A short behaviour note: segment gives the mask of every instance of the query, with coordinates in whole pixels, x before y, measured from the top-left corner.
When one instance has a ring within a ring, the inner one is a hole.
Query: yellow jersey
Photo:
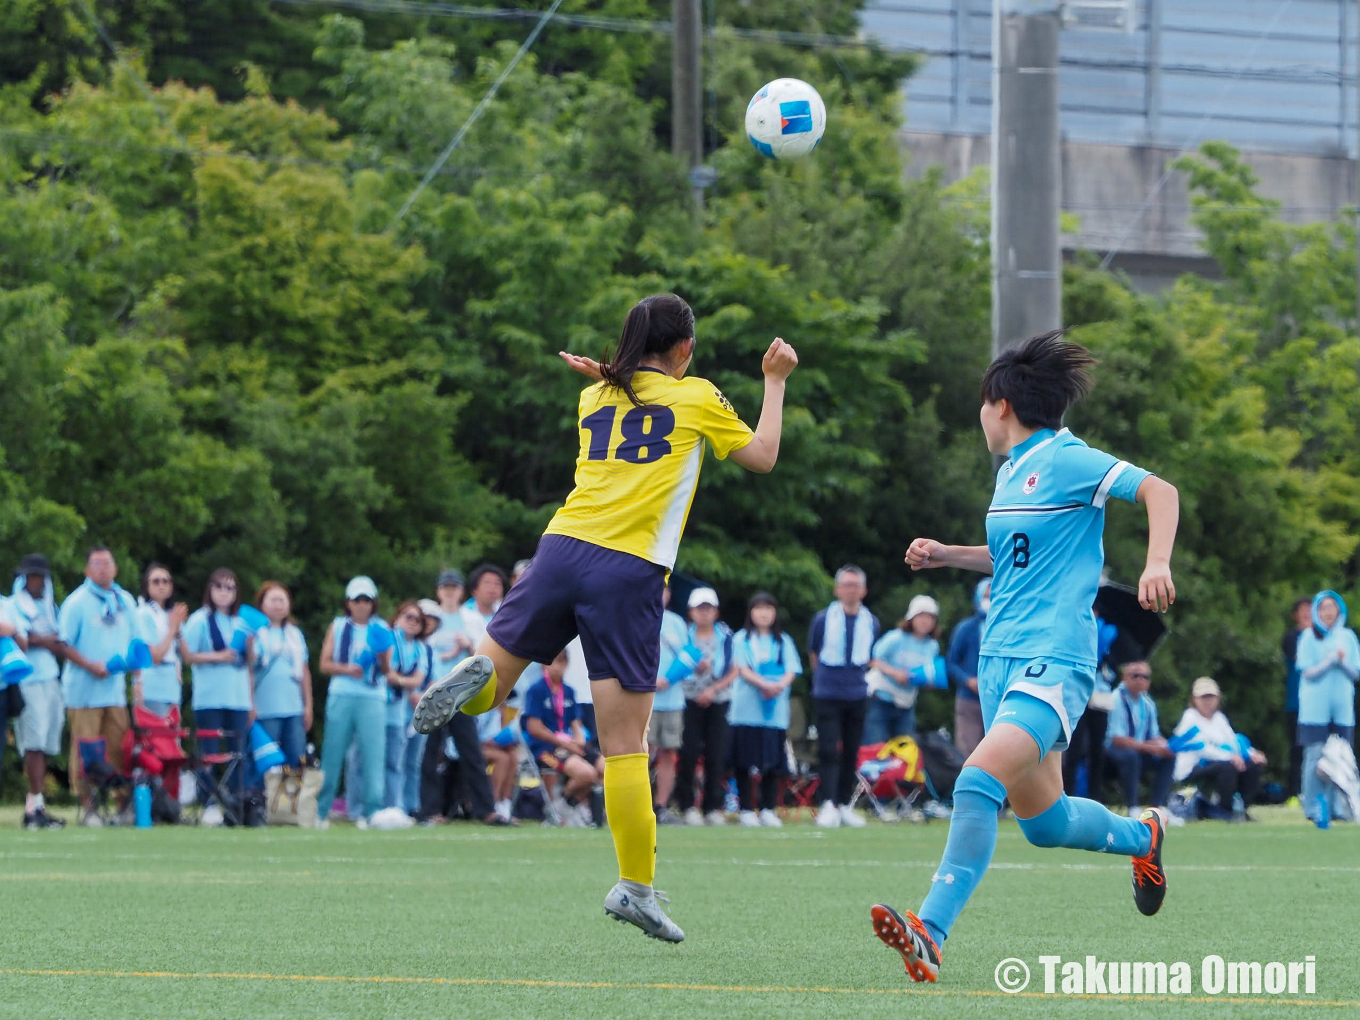
[[[578,419],[580,442],[573,490],[544,533],[562,535],[636,556],[672,570],[697,485],[706,441],[720,460],[749,443],[754,433],[736,414],[727,398],[710,382],[701,378],[676,379],[658,370],[644,367],[633,376],[634,391],[646,407],[635,407],[623,391],[598,382],[581,393]]]

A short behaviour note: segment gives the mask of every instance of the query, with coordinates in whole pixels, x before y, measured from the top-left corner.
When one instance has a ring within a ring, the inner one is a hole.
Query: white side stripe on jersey
[[[1109,469],[1099,485],[1092,498],[1091,505],[1098,508],[1104,507],[1108,499],[1109,493],[1115,483],[1125,470],[1132,466],[1126,461],[1120,461]]]

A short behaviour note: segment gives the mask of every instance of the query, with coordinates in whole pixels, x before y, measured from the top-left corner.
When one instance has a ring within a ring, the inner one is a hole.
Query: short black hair
[[[95,544],[88,549],[86,562],[95,555],[99,553],[112,553],[111,549],[107,546],[102,544]]]
[[[997,356],[985,372],[981,387],[981,399],[988,404],[1007,399],[1020,423],[1027,428],[1060,428],[1064,415],[1071,405],[1088,394],[1093,384],[1090,369],[1097,361],[1085,347],[1064,339],[1065,330],[1060,329],[1032,337]]]
[[[479,565],[469,573],[465,590],[469,594],[473,593],[484,576],[492,574],[498,577],[505,589],[509,588],[508,578],[504,570],[494,564],[484,563]]]

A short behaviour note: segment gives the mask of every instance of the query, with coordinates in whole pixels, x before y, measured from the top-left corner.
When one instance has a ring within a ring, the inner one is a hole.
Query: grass
[[[355,831],[128,829],[24,833],[9,809],[0,813],[0,876],[3,892],[0,1018],[344,1018],[440,1017],[817,1018],[887,1015],[918,1018],[1162,1016],[1211,1017],[1360,1016],[1360,978],[1352,964],[1360,886],[1360,828],[1339,826],[1326,833],[1285,819],[1242,827],[1202,824],[1170,833],[1170,893],[1162,914],[1146,920],[1131,905],[1128,860],[1028,847],[1011,821],[1003,824],[994,866],[947,944],[940,985],[907,986],[898,961],[869,932],[867,908],[878,899],[913,908],[926,890],[946,837],[944,823],[820,831],[805,823],[779,830],[662,829],[658,879],[689,939],[680,946],[661,945],[604,918],[600,904],[615,875],[608,833],[527,826],[510,832],[464,827],[385,833]],[[1074,959],[1188,961],[1194,972],[1194,995],[1141,1001],[998,994],[992,974],[1003,957],[1021,957],[1035,971],[1043,953]],[[1202,995],[1198,962],[1209,953],[1247,962],[1316,958],[1317,993],[1273,999]]]

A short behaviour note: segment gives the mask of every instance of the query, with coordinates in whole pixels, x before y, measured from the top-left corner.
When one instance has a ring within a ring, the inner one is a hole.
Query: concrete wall
[[[1063,236],[1065,254],[1084,249],[1104,254],[1117,244],[1119,252],[1113,264],[1127,271],[1139,286],[1156,291],[1187,271],[1214,275],[1214,266],[1203,254],[1199,232],[1190,223],[1191,206],[1184,173],[1173,172],[1141,215],[1139,209],[1176,156],[1174,149],[1066,141],[1063,146],[1063,210],[1079,218],[1079,232]],[[1300,223],[1331,219],[1339,210],[1355,202],[1356,163],[1343,157],[1250,152],[1243,155],[1260,180],[1259,192],[1282,203],[1281,215],[1288,221]],[[986,136],[907,131],[900,136],[909,155],[908,176],[918,176],[931,166],[941,166],[950,182],[990,162],[990,138]]]

